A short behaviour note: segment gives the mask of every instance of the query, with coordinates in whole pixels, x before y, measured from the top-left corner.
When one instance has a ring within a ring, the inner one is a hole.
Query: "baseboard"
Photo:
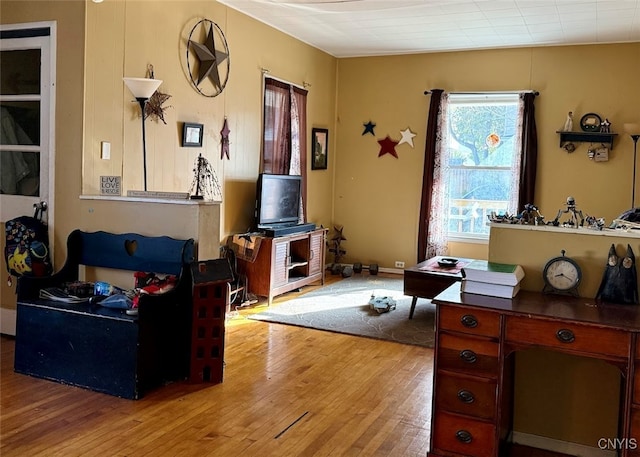
[[[512,441],[518,444],[544,450],[582,457],[616,457],[617,453],[613,450],[604,450],[597,447],[593,447],[571,442],[563,441],[542,436],[513,431],[512,434]]]
[[[0,334],[6,335],[15,336],[16,330],[16,319],[17,313],[15,309],[0,308]]]

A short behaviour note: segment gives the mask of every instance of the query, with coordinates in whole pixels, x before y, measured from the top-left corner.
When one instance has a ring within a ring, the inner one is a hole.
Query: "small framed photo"
[[[182,143],[182,147],[202,147],[203,137],[203,124],[189,123],[185,122],[183,126]]]
[[[312,141],[311,164],[312,170],[320,170],[327,169],[328,159],[328,129],[318,128],[312,128]]]

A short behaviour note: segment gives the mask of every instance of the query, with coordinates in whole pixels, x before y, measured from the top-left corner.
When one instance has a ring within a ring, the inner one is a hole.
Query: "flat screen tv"
[[[256,219],[257,229],[294,225],[298,224],[299,218],[301,187],[301,176],[295,175],[282,175],[261,173],[258,178],[257,185],[256,212]]]

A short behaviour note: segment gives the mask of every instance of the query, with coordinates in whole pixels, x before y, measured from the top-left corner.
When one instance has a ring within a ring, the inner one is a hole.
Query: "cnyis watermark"
[[[624,450],[622,449],[634,450],[638,449],[638,442],[636,438],[603,438],[598,439],[597,445],[599,449],[604,450]]]

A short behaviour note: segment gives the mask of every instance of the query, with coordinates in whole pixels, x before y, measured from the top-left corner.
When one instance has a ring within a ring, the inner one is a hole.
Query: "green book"
[[[484,260],[474,260],[462,268],[462,274],[465,280],[487,283],[513,286],[517,285],[521,281],[525,274],[524,270],[520,265],[491,262]]]

